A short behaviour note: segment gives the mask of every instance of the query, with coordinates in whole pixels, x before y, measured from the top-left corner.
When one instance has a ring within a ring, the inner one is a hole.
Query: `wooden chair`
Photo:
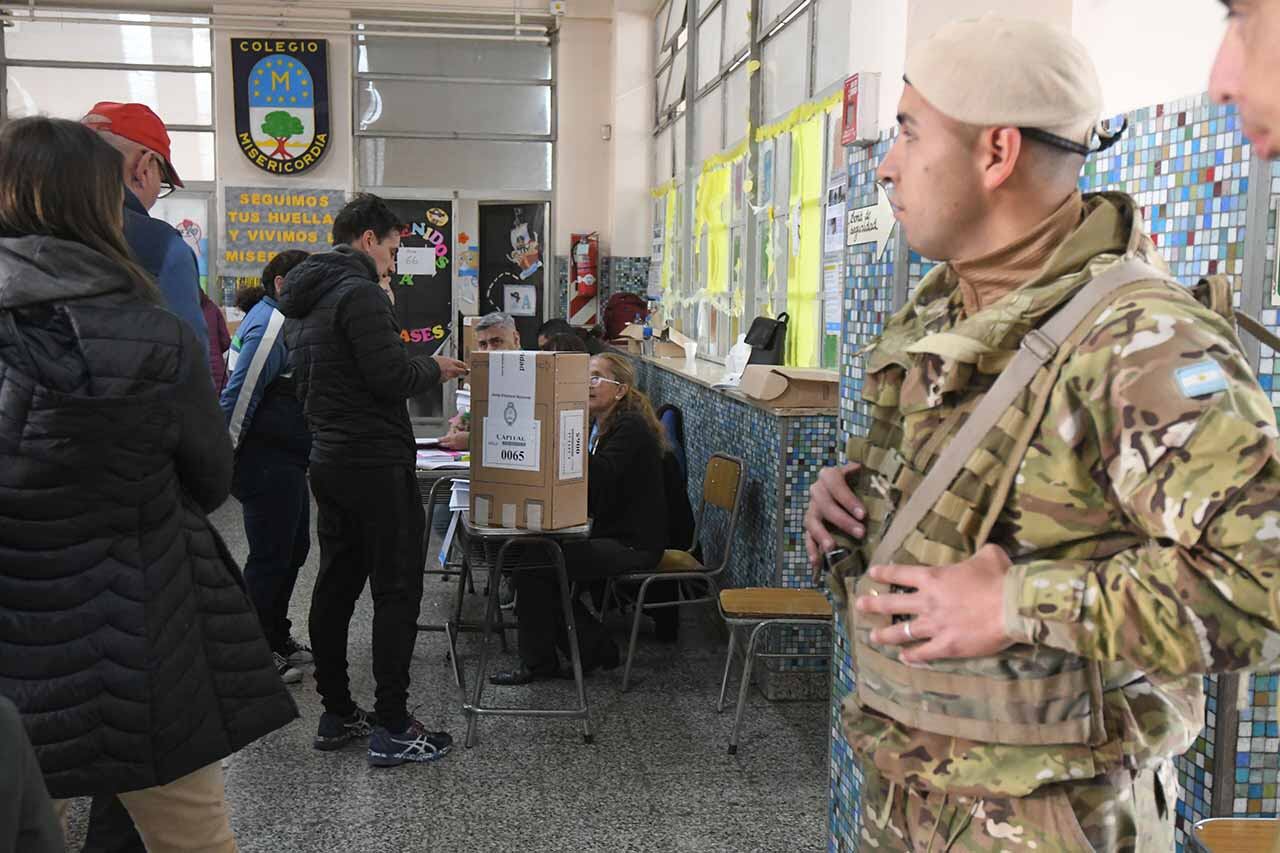
[[[702,498],[697,514],[693,541],[687,550],[668,549],[653,572],[621,575],[611,579],[606,586],[601,613],[607,613],[611,596],[617,596],[618,584],[640,583],[634,604],[634,612],[622,684],[622,691],[628,690],[642,613],[648,610],[716,602],[717,580],[729,564],[742,501],[745,479],[744,462],[736,457],[718,453],[709,460],[703,483]],[[693,553],[706,528],[709,509],[727,515],[721,559],[712,567],[705,566]],[[647,598],[651,586],[656,583],[671,583],[677,585],[677,596],[673,601],[653,602]],[[687,597],[686,585],[694,587],[699,595]]]
[[[828,658],[828,654],[802,653],[769,653],[757,650],[757,642],[769,628],[779,626],[802,627],[823,627],[830,631],[833,624],[832,608],[824,592],[814,588],[744,588],[721,590],[719,597],[720,612],[729,629],[729,642],[717,711],[722,712],[738,631],[748,627],[752,629],[747,643],[735,718],[728,749],[729,754],[736,754],[741,723],[751,680],[753,664],[756,658]]]
[[[1280,820],[1269,818],[1210,818],[1196,822],[1190,834],[1188,849],[1196,853],[1280,853]]]

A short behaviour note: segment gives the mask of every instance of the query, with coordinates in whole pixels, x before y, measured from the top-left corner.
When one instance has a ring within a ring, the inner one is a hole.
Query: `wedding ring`
[[[912,633],[911,628],[910,621],[906,621],[903,623],[906,636],[907,636],[908,640],[913,641],[915,640]]]

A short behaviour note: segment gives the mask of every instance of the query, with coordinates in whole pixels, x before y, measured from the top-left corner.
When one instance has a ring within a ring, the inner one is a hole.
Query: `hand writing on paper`
[[[880,583],[913,589],[913,592],[859,597],[855,605],[861,613],[909,616],[909,620],[871,631],[870,642],[881,645],[908,646],[901,651],[902,662],[912,664],[935,660],[982,657],[994,654],[1012,645],[1015,640],[1006,634],[1003,617],[1005,577],[1011,564],[1009,557],[1000,546],[986,545],[968,560],[948,566],[936,567],[889,565],[870,568],[870,577]]]
[[[838,529],[859,540],[865,535],[864,521],[866,513],[862,504],[849,487],[845,477],[861,468],[856,464],[848,464],[841,467],[824,468],[810,489],[810,503],[805,515],[805,544],[811,567],[816,567],[824,554],[830,552],[835,545],[828,526]]]
[[[457,451],[465,451],[469,449],[469,432],[452,430],[440,439],[440,447],[448,450]]]

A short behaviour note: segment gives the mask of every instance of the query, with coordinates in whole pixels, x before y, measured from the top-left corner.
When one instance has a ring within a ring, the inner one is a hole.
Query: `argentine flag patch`
[[[1175,371],[1176,383],[1186,398],[1197,398],[1227,390],[1227,378],[1220,364],[1213,360],[1207,360]]]

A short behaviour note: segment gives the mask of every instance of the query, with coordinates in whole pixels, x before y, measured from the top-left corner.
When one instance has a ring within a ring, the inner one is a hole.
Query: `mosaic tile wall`
[[[670,402],[683,410],[689,474],[690,499],[696,512],[708,459],[716,452],[726,452],[745,460],[747,479],[732,557],[722,585],[736,587],[757,586],[813,587],[802,539],[804,502],[810,483],[820,469],[835,463],[836,420],[834,416],[783,417],[715,391],[643,361],[640,368],[640,384],[656,407]],[[779,653],[827,654],[829,644],[827,631],[778,629],[770,636],[769,651]],[[769,665],[781,669],[826,670],[824,659],[769,660]],[[709,563],[719,555],[705,554]]]
[[[1088,162],[1081,183],[1084,191],[1119,190],[1135,195],[1148,228],[1176,278],[1192,284],[1201,276],[1216,273],[1243,274],[1246,206],[1250,154],[1234,110],[1215,106],[1202,96],[1135,111],[1128,116],[1131,126],[1122,143]],[[866,250],[847,253],[845,307],[847,313],[842,348],[841,412],[840,437],[865,431],[866,419],[857,400],[862,381],[861,367],[851,356],[880,327],[891,300],[892,263],[874,261]],[[1275,814],[1277,807],[1277,750],[1276,675],[1247,678],[1236,757],[1235,808],[1239,814]],[[837,707],[854,683],[847,656],[838,641],[833,666],[830,851],[856,850],[858,770],[840,733]],[[1206,678],[1207,725],[1190,752],[1176,761],[1182,793],[1177,808],[1178,849],[1182,848],[1188,826],[1208,815],[1213,794],[1217,677]],[[890,142],[886,138],[871,150],[852,150],[849,159],[851,208],[874,202],[873,170]],[[1274,353],[1264,348],[1259,380],[1280,408],[1280,365]],[[933,264],[910,252],[906,283],[910,294]],[[1272,327],[1280,326],[1280,297],[1272,293],[1264,320]],[[1276,237],[1275,210],[1269,220],[1268,255],[1274,265]],[[1280,195],[1280,167],[1270,174],[1273,195]]]
[[[778,485],[782,455],[779,419],[757,407],[715,392],[681,376],[642,361],[639,365],[639,383],[655,407],[673,403],[683,412],[689,479],[690,500],[696,514],[701,497],[702,482],[710,457],[719,451],[744,460],[746,481],[732,555],[723,585],[736,587],[772,585],[777,583]],[[718,555],[705,554],[707,561],[714,561]]]
[[[829,415],[777,418],[783,431],[784,458],[782,488],[782,525],[777,585],[793,588],[809,588],[815,585],[803,539],[803,520],[809,489],[821,469],[837,463],[837,418]],[[781,653],[829,654],[830,632],[824,629],[809,628],[805,629],[777,629],[771,651]],[[777,661],[780,669],[824,670],[829,667],[829,660],[811,658]]]
[[[1276,674],[1262,674],[1244,677],[1240,688],[1243,695],[1235,747],[1233,790],[1233,811],[1238,815],[1274,817],[1280,812],[1277,790],[1280,786],[1280,732],[1277,703],[1280,698],[1280,680]],[[1276,205],[1280,200],[1280,163],[1275,163],[1268,174],[1270,202],[1267,215],[1266,262],[1264,269],[1268,294],[1263,315],[1264,322],[1275,332],[1280,325],[1280,292],[1276,287],[1277,229]],[[1263,389],[1269,393],[1280,415],[1280,368],[1276,353],[1262,345],[1258,377]]]
[[[843,299],[845,319],[842,335],[841,358],[839,445],[843,462],[843,447],[849,436],[865,434],[870,422],[861,397],[863,377],[862,361],[853,355],[880,333],[885,319],[894,311],[893,294],[894,259],[899,230],[895,229],[885,247],[863,244],[846,250],[846,276]],[[839,709],[842,702],[854,687],[854,676],[841,613],[837,612],[835,648],[832,655],[831,762],[829,797],[829,850],[835,853],[857,850],[858,804],[862,777],[856,761],[841,731]],[[848,202],[850,210],[876,204],[878,190],[874,181],[875,170],[893,142],[891,135],[868,149],[851,149],[848,158],[849,189]]]
[[[604,256],[600,262],[600,279],[598,292],[599,304],[602,310],[610,295],[617,292],[631,292],[644,295],[646,291],[650,265],[650,258],[643,257]],[[570,260],[567,256],[556,256],[557,285],[559,296],[557,317],[568,317],[570,298],[568,288]]]

